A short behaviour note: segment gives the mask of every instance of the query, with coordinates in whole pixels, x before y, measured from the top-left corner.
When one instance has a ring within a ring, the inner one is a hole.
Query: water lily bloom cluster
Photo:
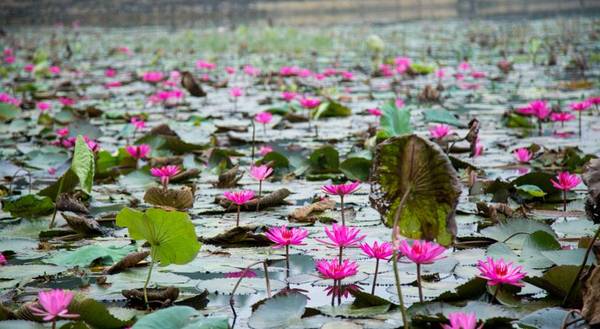
[[[128,154],[132,157],[136,159],[142,159],[147,158],[151,150],[150,146],[146,144],[142,144],[138,145],[132,145],[128,146],[125,148]]]
[[[482,260],[478,261],[477,268],[480,272],[479,277],[485,279],[490,286],[502,285],[503,284],[516,286],[520,287],[524,285],[521,281],[527,274],[523,270],[522,266],[516,266],[511,262],[505,262],[503,258],[495,260],[491,257],[487,257],[486,260]]]
[[[444,329],[479,329],[483,328],[483,322],[478,328],[477,323],[477,316],[473,313],[453,312],[448,315],[449,324],[443,324],[442,327]]]
[[[169,165],[165,166],[156,168],[151,168],[150,171],[153,176],[160,178],[161,182],[161,183],[165,189],[166,189],[171,178],[175,176],[180,173],[181,170],[179,166],[173,165]]]
[[[29,308],[34,316],[43,317],[43,321],[51,321],[55,322],[59,318],[72,319],[80,316],[76,314],[69,313],[68,307],[73,299],[74,295],[72,292],[58,289],[47,291],[40,291],[38,295],[38,301],[39,305],[29,306]]]

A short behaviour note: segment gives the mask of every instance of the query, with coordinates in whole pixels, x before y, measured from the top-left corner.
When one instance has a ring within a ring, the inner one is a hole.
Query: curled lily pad
[[[170,209],[182,210],[192,208],[194,200],[194,194],[192,189],[188,186],[184,186],[179,189],[164,189],[161,187],[152,187],[147,190],[144,196],[144,201],[153,205]]]
[[[438,146],[416,135],[409,135],[392,138],[378,145],[373,165],[371,183],[371,203],[385,219],[385,223],[389,226],[393,225],[395,215],[402,198],[406,193],[406,202],[399,216],[399,225],[400,233],[410,238],[435,240],[444,245],[451,245],[456,234],[455,211],[461,191],[456,171],[447,156]]]

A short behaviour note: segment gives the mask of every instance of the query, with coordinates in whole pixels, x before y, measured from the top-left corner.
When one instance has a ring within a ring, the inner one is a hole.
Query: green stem
[[[372,286],[371,294],[373,295],[375,294],[375,290],[377,278],[379,265],[379,260],[377,257],[376,262],[376,264],[374,278]]]
[[[64,174],[59,180],[59,184],[57,192],[55,198],[55,205],[53,215],[50,223],[49,226],[50,229],[53,228],[57,212],[57,202],[60,195],[62,191],[64,179]]]
[[[254,120],[251,120],[252,128],[252,142],[251,155],[251,159],[252,163],[254,163],[255,153],[255,124]]]
[[[582,264],[581,264],[577,273],[571,284],[567,293],[562,303],[562,306],[565,307],[572,294],[584,268],[586,264],[591,251],[595,243],[595,242],[600,234],[600,227],[599,227],[587,248]]]
[[[259,180],[259,187],[257,203],[256,211],[259,211],[260,205],[260,200],[262,192],[262,180]]]
[[[240,215],[240,205],[237,205],[237,214],[236,223],[236,227],[239,227]]]
[[[405,329],[410,329],[410,325],[408,315],[405,306],[401,289],[401,282],[397,265],[398,259],[397,249],[394,247],[393,258],[393,269],[397,292],[400,304],[400,308],[402,316],[403,324]],[[398,232],[398,224],[401,213],[407,198],[411,190],[411,186],[409,186],[405,192],[399,204],[394,215],[394,220],[392,228],[392,243],[395,247],[397,245],[396,241],[397,239],[396,232]]]
[[[417,281],[419,297],[420,302],[422,303],[424,302],[423,297],[422,287],[421,276],[421,265],[417,263],[416,265],[417,269]]]
[[[287,279],[289,279],[290,270],[289,253],[289,245],[286,245],[286,251],[285,249],[286,255],[286,267]]]
[[[492,304],[496,301],[497,297],[498,294],[501,288],[501,285],[497,285],[495,290],[491,301]]]
[[[154,263],[154,259],[152,255],[152,259],[150,263],[150,267],[149,268],[147,277],[145,281],[143,289],[144,295],[144,300],[147,308],[149,308],[149,304],[147,291],[147,287],[149,283],[151,276],[153,268]]]
[[[52,322],[52,329],[56,329],[56,321],[55,318]]]
[[[272,296],[270,282],[269,278],[268,265],[268,259],[266,259],[263,263],[263,268],[264,270],[266,283],[267,293],[268,298],[271,298]],[[288,286],[289,289],[289,282],[286,282]]]
[[[563,190],[563,212],[567,213],[566,212],[567,210],[567,191],[565,190]],[[565,213],[565,217],[566,215]]]
[[[341,203],[341,213],[342,225],[345,226],[345,222],[344,205],[344,199],[343,195],[340,195]]]
[[[582,120],[581,115],[582,111],[577,111],[579,112],[578,115],[578,122],[579,134],[580,139],[582,135]]]

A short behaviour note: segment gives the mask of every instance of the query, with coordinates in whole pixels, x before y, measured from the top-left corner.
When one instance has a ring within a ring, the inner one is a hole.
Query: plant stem
[[[56,329],[56,321],[55,318],[52,322],[52,329]]]
[[[154,263],[154,259],[153,256],[151,256],[152,258],[148,272],[147,278],[146,278],[143,289],[144,295],[144,300],[147,308],[149,309],[149,305],[147,291],[147,287],[149,283],[151,276]],[[153,254],[153,253],[154,252],[150,253]]]
[[[239,227],[240,213],[240,205],[237,205],[237,214],[236,223],[236,227]]]
[[[290,270],[289,253],[289,245],[286,245],[286,278],[289,279]]]
[[[580,139],[582,135],[582,120],[581,115],[582,111],[577,111],[579,112],[578,115],[578,122],[579,134]]]
[[[64,179],[64,174],[60,179],[58,189],[55,198],[55,205],[53,215],[51,221],[49,225],[49,228],[53,228],[57,212],[57,202],[60,195],[62,191]]]
[[[371,294],[373,295],[375,294],[375,290],[377,278],[379,265],[379,260],[377,257],[376,262],[376,264],[374,278],[372,286]]]
[[[268,270],[268,260],[265,260],[263,263],[263,268],[264,270],[266,283],[267,293],[268,298],[271,298],[272,296]],[[289,288],[289,282],[287,282],[288,286]]]
[[[341,213],[342,225],[345,226],[345,222],[344,205],[344,199],[343,195],[340,195],[341,203]]]
[[[572,294],[575,289],[575,287],[587,262],[589,255],[595,243],[595,242],[600,234],[600,227],[599,227],[596,232],[589,245],[587,249],[582,263],[575,277],[572,282],[566,295],[562,303],[562,306],[565,307]]]
[[[335,290],[337,286],[337,280],[333,280],[332,293],[331,306],[333,307],[335,304]]]
[[[403,297],[401,289],[401,283],[397,265],[398,259],[397,248],[394,248],[392,262],[393,260],[393,268],[396,286],[398,296],[399,300],[403,323],[405,329],[410,329],[410,325],[406,309],[404,304]],[[396,241],[397,237],[396,235],[398,224],[402,209],[411,190],[411,186],[409,186],[402,197],[399,206],[398,206],[394,215],[394,222],[392,228],[392,243],[395,247],[397,245]]]
[[[251,159],[252,163],[254,163],[255,153],[255,124],[254,120],[251,120],[252,128],[252,142],[251,155]]]
[[[567,191],[565,190],[563,190],[563,212],[565,212],[566,214],[567,208]]]
[[[262,190],[262,180],[259,180],[259,187],[257,203],[256,211],[259,211],[260,205],[260,201]]]
[[[423,297],[422,287],[421,276],[421,266],[418,262],[416,265],[417,271],[417,281],[419,297],[420,302],[422,303],[424,302]]]
[[[497,285],[492,298],[491,303],[492,304],[496,301],[497,297],[498,294],[501,288],[501,285]]]

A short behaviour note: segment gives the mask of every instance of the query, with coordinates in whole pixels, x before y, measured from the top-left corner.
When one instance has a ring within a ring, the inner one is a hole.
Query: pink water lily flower
[[[365,235],[359,235],[360,229],[349,227],[342,225],[338,225],[334,223],[331,230],[327,227],[324,228],[325,232],[328,237],[330,241],[326,241],[319,239],[315,239],[319,242],[332,247],[340,248],[357,247],[362,240],[367,236]]]
[[[442,139],[452,133],[451,127],[445,124],[438,124],[433,127],[429,129],[430,134],[433,138],[438,139]]]
[[[552,112],[550,116],[551,121],[556,122],[561,122],[561,123],[573,120],[576,117],[572,114],[567,112]]]
[[[563,190],[568,191],[573,189],[581,183],[581,179],[577,175],[569,173],[568,170],[560,173],[556,176],[556,180],[552,179],[551,180],[552,185],[559,190]]]
[[[65,318],[70,319],[79,317],[79,315],[69,313],[68,307],[74,297],[73,293],[65,290],[57,289],[47,291],[40,291],[38,294],[38,301],[39,305],[32,306],[28,306],[33,315],[43,317],[43,321],[51,321],[55,322],[58,318]]]
[[[405,106],[405,103],[403,99],[399,98],[398,97],[395,101],[395,104],[398,109],[399,109]]]
[[[313,109],[319,106],[321,103],[320,99],[316,98],[306,97],[301,97],[299,101],[300,105],[306,109]]]
[[[200,60],[196,61],[196,67],[199,69],[212,70],[216,68],[216,64],[205,60]]]
[[[34,64],[29,63],[25,65],[24,64],[23,70],[27,72],[33,72],[34,68],[35,68]]]
[[[258,68],[248,64],[243,67],[243,72],[247,75],[253,77],[257,76],[260,74],[261,70]]]
[[[122,86],[122,83],[119,81],[112,81],[104,84],[104,87],[107,89],[117,88]]]
[[[434,242],[427,241],[423,240],[414,240],[411,246],[406,240],[402,240],[399,244],[398,249],[401,253],[413,262],[417,264],[431,264],[436,261],[444,257],[440,256],[447,250],[444,247]]]
[[[230,75],[234,74],[236,71],[236,69],[235,68],[230,66],[226,66],[225,69],[226,73]]]
[[[280,227],[272,227],[265,233],[266,237],[277,245],[273,248],[281,248],[286,246],[295,245],[303,245],[302,241],[307,237],[309,233],[307,230],[300,228],[291,228],[289,229],[284,225]]]
[[[272,174],[273,170],[272,168],[266,165],[261,165],[259,166],[252,166],[250,170],[250,173],[252,177],[259,181],[261,181],[265,180],[268,176]]]
[[[169,165],[165,166],[156,168],[151,168],[150,171],[153,176],[161,178],[160,179],[164,189],[166,189],[171,178],[177,175],[181,170],[179,166],[175,165]]]
[[[269,153],[273,151],[273,150],[274,149],[269,146],[261,146],[258,151],[259,155],[263,156],[263,157]]]
[[[345,80],[349,81],[354,79],[354,74],[352,72],[346,71],[342,71],[344,72],[341,72],[342,79]]]
[[[146,158],[149,154],[151,149],[149,145],[145,144],[141,144],[139,145],[132,145],[128,146],[125,148],[127,152],[132,157],[136,159],[142,159]]]
[[[52,66],[49,68],[49,72],[53,74],[53,75],[57,75],[61,73],[61,68],[58,66]]]
[[[535,116],[539,119],[542,120],[548,117],[551,111],[551,109],[548,105],[546,101],[540,100],[535,100],[531,102],[530,102],[528,106],[531,110],[534,116]]]
[[[356,262],[350,262],[349,260],[345,260],[340,264],[338,260],[334,259],[329,261],[325,260],[317,261],[316,266],[317,270],[323,278],[328,279],[338,280],[342,280],[348,277],[353,276],[358,273],[358,266]]]
[[[290,91],[283,91],[281,94],[281,98],[285,100],[286,102],[290,102],[296,98],[298,94],[294,92]]]
[[[382,115],[382,111],[378,108],[370,108],[366,110],[367,112],[376,117],[380,117]]]
[[[446,69],[442,68],[438,68],[440,69],[436,70],[435,75],[438,79],[443,79],[446,75]]]
[[[51,108],[51,104],[47,102],[38,102],[36,105],[37,109],[41,111],[42,112],[44,112],[50,109]]]
[[[526,163],[530,161],[532,159],[533,155],[527,148],[517,148],[513,153],[513,154],[517,160],[521,163]]]
[[[379,70],[382,76],[386,77],[390,77],[394,75],[394,73],[391,66],[387,64],[382,64],[379,66]]]
[[[505,262],[503,258],[496,260],[488,256],[485,261],[479,260],[477,267],[480,272],[479,277],[487,280],[490,286],[505,284],[521,287],[525,285],[520,281],[528,274],[522,270],[522,266],[514,266],[512,262]]]
[[[477,318],[475,314],[471,313],[454,312],[449,314],[448,315],[448,319],[451,324],[443,324],[442,327],[444,329],[479,329],[483,328],[483,323],[477,328]]]
[[[324,193],[331,195],[339,195],[341,204],[341,213],[342,225],[346,226],[345,225],[344,201],[344,196],[353,193],[359,189],[360,184],[359,180],[354,182],[351,182],[346,184],[328,185],[323,186],[321,189]]]
[[[472,77],[476,79],[486,78],[486,73],[482,71],[472,71],[471,74]]]
[[[256,122],[263,124],[267,124],[271,122],[273,117],[273,115],[269,112],[261,112],[257,114],[256,114],[255,118]]]
[[[392,256],[393,252],[393,245],[388,242],[384,242],[380,244],[376,241],[370,245],[367,243],[362,243],[360,246],[361,250],[368,256],[371,258],[375,258],[379,260],[388,260]]]
[[[136,117],[132,117],[130,121],[130,123],[134,126],[136,130],[140,130],[144,128],[145,128],[145,122],[143,119]]]
[[[70,107],[74,106],[76,102],[75,99],[67,97],[59,97],[58,100],[63,106],[68,106]]]
[[[467,61],[461,61],[463,62],[459,63],[458,68],[459,70],[466,71],[471,70],[471,66],[469,62]]]
[[[155,83],[160,82],[163,78],[164,77],[162,72],[154,71],[150,71],[144,73],[142,78],[144,82]]]
[[[240,191],[230,192],[225,192],[224,195],[228,200],[237,205],[236,227],[239,227],[240,211],[241,205],[243,205],[254,198],[254,192],[250,190],[244,190]]]
[[[111,78],[116,76],[117,72],[115,69],[111,68],[107,68],[104,72],[104,75],[107,77]]]
[[[8,262],[6,258],[3,253],[0,253],[0,266],[3,266],[7,264]]]
[[[570,104],[569,106],[571,110],[579,112],[584,111],[591,107],[593,104],[590,102],[586,100],[587,101],[575,102]]]
[[[63,127],[65,128],[61,128],[56,131],[57,136],[61,137],[63,138],[68,136],[69,134],[69,128],[67,127]]]
[[[243,89],[239,87],[232,87],[229,92],[231,97],[236,98],[241,97],[243,94]]]

